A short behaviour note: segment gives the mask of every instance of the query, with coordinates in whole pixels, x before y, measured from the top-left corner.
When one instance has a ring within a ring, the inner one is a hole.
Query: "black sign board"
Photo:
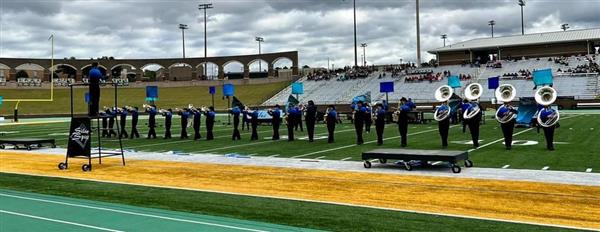
[[[68,143],[68,147],[67,156],[70,157],[82,156],[89,157],[91,156],[91,119],[88,117],[73,117],[71,123]]]

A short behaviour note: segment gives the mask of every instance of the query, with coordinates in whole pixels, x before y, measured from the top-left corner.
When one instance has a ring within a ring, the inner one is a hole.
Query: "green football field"
[[[489,117],[481,127],[480,148],[472,151],[469,132],[463,133],[461,125],[453,125],[450,130],[448,150],[468,150],[476,167],[560,170],[583,172],[587,171],[596,172],[600,171],[600,156],[594,155],[600,148],[598,137],[600,126],[600,115],[593,111],[576,112],[572,114],[562,113],[559,127],[555,133],[556,151],[546,151],[543,132],[538,133],[535,128],[515,128],[513,150],[508,151],[504,149],[502,133],[497,122]],[[279,131],[283,138],[278,141],[271,141],[272,127],[268,125],[259,126],[259,141],[250,141],[249,131],[242,131],[242,141],[231,141],[232,126],[226,124],[228,117],[219,117],[214,130],[215,141],[184,139],[179,139],[180,128],[179,118],[173,117],[172,139],[162,139],[163,128],[157,128],[158,139],[146,139],[147,128],[145,119],[141,119],[138,128],[142,137],[138,139],[123,139],[124,149],[139,151],[158,152],[176,151],[190,153],[234,154],[258,156],[269,156],[311,159],[346,160],[360,161],[361,152],[377,148],[374,125],[371,133],[364,133],[365,144],[359,146],[355,145],[355,133],[353,125],[346,121],[336,126],[335,143],[327,144],[326,129],[324,123],[316,126],[316,142],[308,143],[305,132],[295,131],[296,141],[290,142],[286,140],[287,130],[284,124]],[[4,134],[2,138],[56,138],[59,147],[66,147],[69,122],[23,125],[0,125],[0,132]],[[436,122],[426,124],[411,124],[409,128],[408,149],[440,149],[441,145]],[[386,124],[383,148],[398,148],[400,143],[396,124]],[[102,140],[102,146],[106,148],[116,148],[119,140],[112,138]],[[202,136],[206,134],[204,124],[202,124]],[[188,134],[192,135],[193,129],[188,127]],[[157,121],[161,126],[163,119],[159,117]],[[128,132],[130,126],[128,120]]]

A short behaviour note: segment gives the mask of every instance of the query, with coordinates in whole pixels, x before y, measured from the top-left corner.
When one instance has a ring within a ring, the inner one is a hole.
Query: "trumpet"
[[[188,107],[189,110],[193,111],[197,110],[196,109],[193,104],[189,104]]]
[[[434,93],[434,98],[438,101],[443,103],[437,107],[434,113],[434,120],[438,121],[442,121],[446,119],[450,116],[450,110],[446,104],[443,102],[447,102],[452,96],[454,92],[454,90],[448,85],[445,85],[438,87]]]
[[[537,121],[540,126],[545,127],[550,127],[555,125],[559,121],[560,117],[559,111],[552,109],[547,106],[551,105],[555,101],[557,97],[557,93],[555,89],[549,86],[545,86],[537,90],[535,94],[535,99],[537,103],[541,105],[546,106],[543,110],[542,108],[538,114]],[[542,117],[543,114],[547,114],[548,116]]]

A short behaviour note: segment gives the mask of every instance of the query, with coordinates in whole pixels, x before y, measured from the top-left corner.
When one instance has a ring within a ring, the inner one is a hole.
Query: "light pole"
[[[494,25],[496,24],[494,20],[490,20],[488,23],[489,26],[490,24],[491,28],[491,35],[493,39],[494,36]]]
[[[361,47],[363,48],[363,66],[367,67],[366,66],[366,51],[367,43],[361,43]]]
[[[561,27],[562,30],[565,31],[571,27],[567,26],[570,24],[562,24]]]
[[[187,28],[188,30],[188,25],[184,24],[179,24],[179,29],[181,29],[182,33],[182,45],[183,57],[185,60],[185,34],[184,32]]]
[[[524,23],[523,8],[525,5],[525,0],[518,0],[518,4],[521,8],[521,17],[522,35],[524,35]]]
[[[358,63],[357,54],[357,41],[356,24],[356,0],[353,0],[353,4],[354,24],[354,52],[355,64],[355,68],[358,68],[357,61]]]
[[[262,37],[255,37],[255,41],[259,42],[258,43],[259,54],[258,52],[259,56],[261,53],[261,43],[264,42],[264,38]],[[261,66],[262,60],[259,60],[259,72],[262,72],[262,70]]]
[[[447,34],[442,34],[441,37],[443,40],[443,47],[447,46],[446,45]]]
[[[419,11],[419,0],[416,0],[416,25],[417,43],[417,67],[420,67],[421,63],[420,43],[420,34]]]
[[[213,8],[211,3],[207,3],[205,4],[199,4],[199,5],[198,9],[204,11],[204,76],[207,77],[207,59],[206,61],[207,55],[207,13],[207,9],[211,9]]]

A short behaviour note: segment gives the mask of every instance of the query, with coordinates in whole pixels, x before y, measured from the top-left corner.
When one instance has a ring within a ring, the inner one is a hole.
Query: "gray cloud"
[[[93,0],[89,1],[77,0],[68,1],[54,0],[0,0],[0,57],[50,57],[48,36],[53,33],[56,39],[56,57],[74,57],[83,58],[109,56],[121,58],[181,57],[181,32],[177,27],[179,23],[189,24],[189,28],[186,32],[186,52],[188,56],[204,56],[203,16],[196,6],[203,1],[173,0]],[[325,66],[328,60],[337,66],[350,65],[354,63],[352,16],[352,0],[214,0],[214,8],[208,11],[208,34],[209,56],[246,54],[258,52],[255,36],[264,36],[263,52],[298,50],[302,64],[313,66]],[[443,45],[440,34],[448,34],[448,42],[453,43],[469,39],[490,36],[489,20],[496,20],[495,32],[496,36],[520,34],[520,10],[515,0],[490,1],[486,0],[421,0],[421,22],[422,54],[427,59],[433,58],[424,51]],[[376,64],[395,63],[401,59],[414,62],[416,55],[415,16],[415,0],[357,0],[358,43],[367,43],[367,62]],[[599,0],[562,1],[558,0],[529,0],[525,9],[526,32],[557,31],[561,23],[569,23],[573,29],[599,27],[598,13],[600,9]],[[359,48],[358,60],[363,51]]]

